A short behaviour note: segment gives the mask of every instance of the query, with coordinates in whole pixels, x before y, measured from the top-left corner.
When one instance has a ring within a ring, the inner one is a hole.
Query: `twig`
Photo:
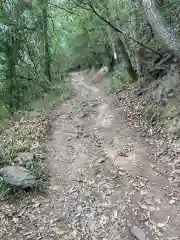
[[[157,87],[159,83],[158,81],[155,85],[148,87],[150,88],[143,89],[137,92],[138,97],[139,96],[148,91],[149,90],[150,90]]]

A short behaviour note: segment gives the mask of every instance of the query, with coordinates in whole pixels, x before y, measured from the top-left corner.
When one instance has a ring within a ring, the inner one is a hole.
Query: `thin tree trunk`
[[[137,3],[133,1],[135,0],[129,0],[131,1],[127,1],[128,6],[132,9],[131,20],[132,23],[130,27],[131,29],[132,38],[138,41],[140,41],[139,29],[137,28],[139,27],[138,22],[138,18],[136,10],[137,8]],[[136,68],[137,73],[139,78],[139,81],[142,77],[142,74],[140,60],[136,53],[134,56],[134,60]],[[138,52],[140,47],[137,43],[133,43],[134,47],[135,50],[136,48]]]
[[[108,67],[110,72],[113,71],[114,67],[115,67],[116,63],[113,52],[112,45],[111,47],[110,43],[106,43],[105,45],[106,53],[107,56],[109,61],[108,62]]]
[[[8,48],[6,52],[7,56],[8,63],[7,66],[7,73],[6,77],[8,84],[7,88],[8,90],[8,94],[6,102],[12,114],[14,110],[14,91],[15,83],[16,65],[16,54],[14,50],[15,43],[14,45],[13,35],[12,37],[12,41],[11,46],[7,44],[7,45]]]
[[[170,51],[174,53],[179,59],[180,57],[180,42],[176,37],[174,30],[170,27],[159,10],[155,0],[142,0],[146,15],[149,22],[152,28],[156,33],[159,38],[160,38]]]
[[[116,47],[114,43],[112,43],[112,47],[113,55],[115,63],[116,64],[118,64],[117,54]]]
[[[127,71],[132,80],[132,82],[137,81],[138,79],[137,73],[136,72],[132,65],[131,61],[128,54],[126,50],[123,42],[120,38],[121,37],[119,37],[117,42],[120,50],[120,52],[125,62],[126,68]]]
[[[45,58],[45,74],[47,77],[50,83],[52,81],[51,74],[51,68],[50,51],[48,37],[48,20],[47,7],[48,3],[47,0],[45,0],[43,4],[43,14],[44,30],[44,42]]]

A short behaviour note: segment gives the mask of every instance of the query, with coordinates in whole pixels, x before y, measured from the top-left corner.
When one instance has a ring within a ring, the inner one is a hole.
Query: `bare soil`
[[[158,162],[154,161],[154,153],[157,149],[157,145],[148,141],[138,130],[135,125],[131,125],[127,120],[125,100],[115,104],[113,99],[104,95],[101,84],[95,84],[97,76],[80,72],[72,74],[75,96],[52,112],[52,137],[47,143],[48,154],[46,164],[51,173],[51,182],[48,194],[44,196],[30,196],[12,204],[2,203],[0,209],[1,226],[0,231],[0,239],[7,240],[11,239],[36,240],[54,240],[58,239],[67,240],[93,240],[97,239],[110,240],[133,240],[130,230],[131,226],[139,226],[151,240],[171,240],[180,239],[180,202],[176,195],[177,185],[173,186],[162,170],[164,166]],[[138,237],[141,240],[146,239]]]

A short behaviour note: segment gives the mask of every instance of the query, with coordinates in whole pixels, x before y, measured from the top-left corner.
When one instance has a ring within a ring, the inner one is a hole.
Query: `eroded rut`
[[[17,205],[4,205],[1,211],[1,220],[2,224],[0,233],[1,239],[29,239],[36,240],[40,239],[47,240],[61,239],[84,240],[88,239],[119,240],[131,240],[135,239],[130,233],[131,226],[138,226],[146,232],[149,239],[165,240],[180,239],[179,221],[180,223],[179,209],[180,205],[171,198],[171,187],[166,179],[156,172],[156,166],[152,165],[151,158],[152,146],[149,146],[143,138],[139,136],[137,132],[128,125],[124,116],[123,106],[115,108],[112,100],[105,97],[102,91],[94,86],[88,85],[85,73],[74,73],[72,77],[76,96],[63,105],[56,111],[57,117],[54,122],[52,138],[47,144],[48,152],[47,165],[52,174],[50,190],[48,196],[23,199],[17,210]],[[146,240],[139,233],[140,240]],[[8,211],[12,214],[8,217]]]

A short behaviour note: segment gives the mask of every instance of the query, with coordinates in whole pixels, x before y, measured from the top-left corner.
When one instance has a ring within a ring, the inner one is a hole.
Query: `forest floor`
[[[126,92],[122,92],[121,101],[117,102],[112,98],[104,95],[101,82],[95,84],[98,77],[83,73],[73,73],[72,77],[74,89],[74,96],[52,112],[52,137],[46,143],[48,153],[46,164],[52,174],[49,191],[45,196],[29,196],[16,203],[11,204],[1,203],[0,212],[1,225],[0,230],[0,239],[7,240],[13,239],[20,240],[41,240],[69,239],[76,240],[94,239],[113,240],[131,240],[135,239],[130,230],[132,226],[137,226],[147,234],[148,238],[144,237],[142,233],[137,231],[139,240],[171,240],[180,239],[180,231],[179,227],[180,217],[180,206],[178,184],[171,182],[167,159],[163,158],[164,164],[160,161],[155,161],[155,157],[165,153],[162,142],[157,141],[155,136],[152,142],[143,136],[141,127],[135,124],[131,124],[133,117],[128,122],[126,109],[127,105]]]

